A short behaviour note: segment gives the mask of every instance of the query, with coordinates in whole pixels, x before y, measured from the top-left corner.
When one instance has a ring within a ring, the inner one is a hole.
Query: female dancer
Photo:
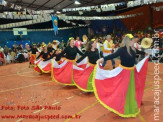
[[[37,61],[35,63],[36,65],[34,69],[36,69],[34,70],[40,73],[44,72],[45,73],[49,73],[51,70],[51,60],[49,60],[47,59],[51,56],[47,49],[47,47],[45,44],[43,47],[43,50],[37,58],[36,57]]]
[[[47,58],[46,61],[53,59],[51,58],[55,59],[56,62],[57,60],[58,64],[60,64],[64,61],[59,59],[62,57],[60,57],[61,51],[61,49],[57,48],[57,50],[53,51],[55,52],[51,54],[50,58]],[[50,63],[51,65],[51,62]],[[50,66],[50,68],[51,68],[51,67]],[[51,72],[51,69],[50,70]]]
[[[80,53],[78,54],[83,55],[83,53],[79,51],[79,49],[75,46],[74,42],[74,38],[69,38],[68,45],[60,55],[59,55],[60,57],[66,54],[66,59],[63,63],[59,65],[55,60],[52,60],[52,79],[56,82],[66,85],[74,85],[74,82],[72,78],[73,74],[73,64],[75,61],[77,53]]]
[[[47,48],[48,52],[52,55],[55,50],[52,46],[52,45],[53,44],[49,43]]]
[[[79,63],[80,62],[87,57],[88,57],[89,64],[88,62],[87,65],[85,68],[80,68],[80,66],[78,67],[79,66],[74,66],[73,71],[73,78],[76,86],[83,91],[88,92],[93,92],[92,82],[93,74],[94,67],[96,63],[96,61],[99,59],[100,55],[99,57],[99,52],[97,48],[96,47],[96,41],[95,41],[92,39],[89,43],[88,41],[88,46],[86,51],[84,55],[75,62]]]
[[[122,117],[134,117],[140,112],[140,108],[144,90],[147,70],[148,60],[148,56],[146,57],[140,62],[135,66],[135,63],[136,53],[145,54],[144,52],[139,51],[134,48],[133,47],[134,44],[128,36],[127,36],[123,39],[121,48],[118,49],[115,53],[105,57],[98,60],[98,63],[102,63],[105,61],[116,58],[116,57],[120,56],[120,60],[121,62],[120,66],[113,70],[109,71],[101,69],[100,68],[98,64],[95,68],[95,69],[93,81],[93,86],[95,94],[96,97],[103,106]]]
[[[36,47],[36,44],[33,44],[33,46],[31,50],[28,51],[31,51],[30,57],[29,68],[30,66],[30,65],[34,65],[35,60],[36,58],[36,54],[38,51]]]

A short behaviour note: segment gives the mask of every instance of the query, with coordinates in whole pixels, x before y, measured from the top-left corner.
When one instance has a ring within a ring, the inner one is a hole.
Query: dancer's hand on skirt
[[[101,59],[97,60],[97,64],[103,63],[104,62],[104,58],[99,58]]]
[[[145,56],[147,56],[151,54],[145,53]]]
[[[77,66],[77,63],[75,62],[72,63],[76,66]]]

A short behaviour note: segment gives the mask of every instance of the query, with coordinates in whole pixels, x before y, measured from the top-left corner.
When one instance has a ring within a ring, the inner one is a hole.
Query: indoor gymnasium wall
[[[63,39],[66,43],[69,37],[74,37],[79,36],[81,40],[82,39],[82,35],[86,34],[87,36],[88,32],[88,28],[87,27],[85,28],[79,28],[73,29],[59,30],[59,32],[57,36],[55,36],[54,31],[38,31],[28,32],[28,35],[27,36],[23,36],[21,40],[19,37],[20,36],[15,36],[13,35],[13,31],[0,31],[0,46],[2,46],[2,47],[7,44],[7,41],[15,41],[28,40],[32,43],[44,42],[47,43],[54,41],[52,40],[57,40],[62,41]]]

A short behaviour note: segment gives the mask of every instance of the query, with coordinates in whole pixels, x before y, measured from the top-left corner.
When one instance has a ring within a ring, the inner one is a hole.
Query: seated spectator
[[[11,54],[11,50],[10,48],[6,57],[6,63],[12,63],[12,58]]]
[[[22,51],[18,51],[20,52],[18,53],[15,60],[20,63],[25,62],[25,58]]]
[[[5,62],[5,60],[3,52],[0,50],[0,65],[3,65]]]
[[[12,47],[12,51],[16,53],[17,51],[16,45],[13,45]]]
[[[27,42],[25,45],[25,49],[28,53],[30,50],[30,46]]]
[[[0,51],[3,52],[4,50],[0,45]]]
[[[18,51],[22,51],[23,49],[23,45],[21,43],[18,48],[17,47]]]
[[[6,57],[7,57],[7,55],[9,51],[8,47],[5,45],[4,47],[4,51],[3,51]]]
[[[29,56],[28,53],[24,51],[23,56],[24,54],[25,61],[28,61],[29,60]]]
[[[16,54],[13,50],[11,51],[12,63],[16,62],[15,61],[15,58]]]

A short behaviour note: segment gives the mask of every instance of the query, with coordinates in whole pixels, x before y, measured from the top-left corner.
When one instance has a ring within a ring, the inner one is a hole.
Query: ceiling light
[[[81,15],[84,13],[82,11],[78,11],[80,16]]]
[[[97,12],[101,12],[101,9],[99,8],[96,9]]]
[[[62,12],[58,11],[55,13],[59,14]]]
[[[77,5],[80,5],[81,4],[79,0],[75,0],[75,2],[73,2]]]

